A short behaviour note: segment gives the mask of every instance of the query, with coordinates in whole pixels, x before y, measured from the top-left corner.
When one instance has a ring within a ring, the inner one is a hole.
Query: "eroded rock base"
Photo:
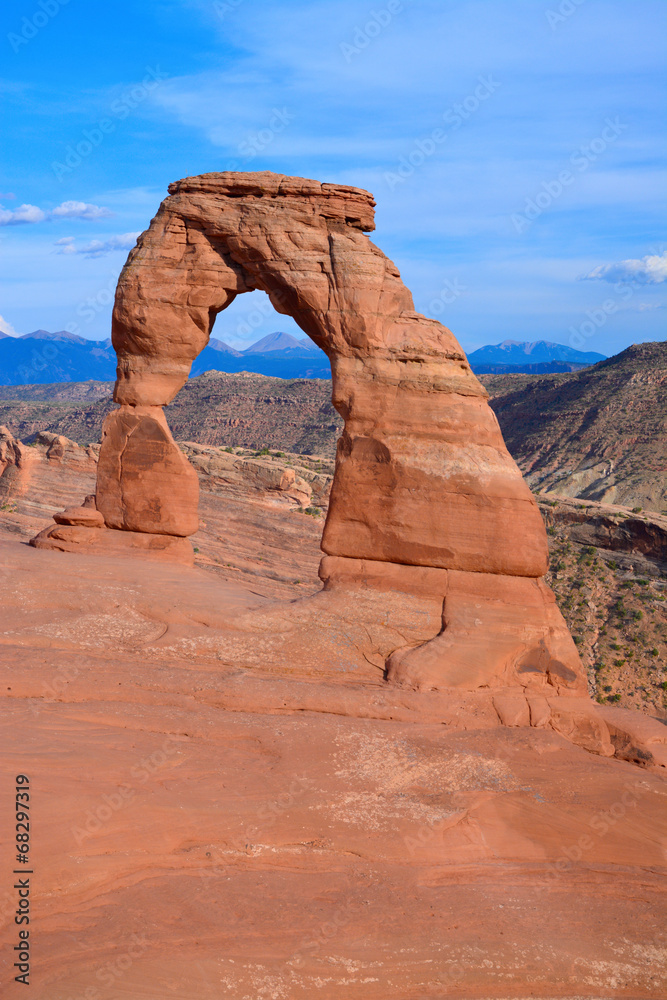
[[[111,529],[103,525],[93,527],[82,524],[56,524],[44,529],[28,543],[34,548],[99,556],[138,556],[192,566],[194,563],[194,554],[192,546],[187,538],[169,535]]]
[[[538,693],[546,686],[550,693],[587,695],[586,679],[578,653],[551,590],[540,579],[458,571],[325,556],[319,572],[327,591],[346,589],[368,591],[408,593],[442,601],[441,629],[426,641],[397,648],[387,658],[387,681],[399,686],[425,691],[453,688],[468,689],[520,686]]]

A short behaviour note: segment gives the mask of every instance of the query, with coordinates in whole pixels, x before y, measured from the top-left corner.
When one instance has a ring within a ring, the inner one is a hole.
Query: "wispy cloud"
[[[18,336],[13,326],[0,315],[0,333],[2,333],[11,336]]]
[[[69,255],[80,254],[93,258],[104,256],[112,252],[122,250],[129,250],[133,248],[141,231],[112,236],[105,241],[93,240],[80,247],[75,246],[75,237],[65,237],[56,241],[54,245],[58,247],[57,253]]]
[[[648,255],[640,259],[629,259],[605,265],[600,265],[581,277],[581,280],[602,280],[610,283],[625,282],[634,282],[640,284],[658,284],[667,280],[667,250],[661,254]]]
[[[44,210],[34,205],[24,204],[13,210],[5,209],[0,205],[0,226],[8,226],[39,223],[45,221],[64,219],[78,219],[90,221],[109,217],[113,214],[108,208],[78,201],[71,200],[63,202],[55,208],[50,210]]]

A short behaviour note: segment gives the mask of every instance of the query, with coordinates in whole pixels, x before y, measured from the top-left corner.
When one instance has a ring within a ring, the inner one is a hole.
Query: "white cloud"
[[[78,201],[65,201],[54,209],[45,211],[36,206],[24,204],[13,210],[5,209],[0,205],[0,226],[4,226],[39,223],[46,220],[63,219],[80,219],[89,221],[108,217],[113,214],[108,208]]]
[[[29,204],[23,204],[15,210],[6,210],[0,206],[0,226],[17,225],[35,223],[43,221],[47,218],[46,213],[37,207]]]
[[[95,220],[108,217],[113,214],[108,208],[82,202],[69,200],[64,202],[49,213],[51,218],[75,218],[87,220]]]
[[[65,237],[56,241],[54,245],[60,248],[57,252],[61,254],[82,254],[91,258],[101,257],[118,250],[129,250],[133,248],[141,231],[113,236],[104,241],[94,240],[80,247],[75,246],[74,237]]]
[[[632,281],[638,284],[658,284],[667,280],[667,250],[660,254],[648,255],[640,259],[629,259],[605,265],[600,265],[588,273],[582,276],[581,280],[603,280],[611,283]]]
[[[75,254],[77,251],[73,244],[75,238],[70,236],[62,238],[56,241],[54,245],[63,248],[56,252],[62,254]]]
[[[0,332],[10,336],[18,336],[13,326],[0,315]]]

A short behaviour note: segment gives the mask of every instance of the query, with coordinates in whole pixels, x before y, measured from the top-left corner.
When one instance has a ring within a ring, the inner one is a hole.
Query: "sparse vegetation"
[[[569,536],[569,525],[556,517],[553,506],[540,499],[545,518],[555,530],[549,533],[551,566],[548,578],[588,671],[591,692],[598,701],[635,707],[667,718],[667,682],[663,671],[667,664],[667,616],[664,605],[665,578],[658,575],[648,576],[644,570],[637,572],[630,559],[622,556],[607,560],[602,552],[593,546],[573,543]]]

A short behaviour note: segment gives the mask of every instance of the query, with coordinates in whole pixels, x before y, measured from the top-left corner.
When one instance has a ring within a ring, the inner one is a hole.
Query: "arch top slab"
[[[187,379],[192,361],[206,345],[217,313],[231,303],[237,294],[257,289],[266,291],[278,312],[290,315],[329,356],[375,360],[377,379],[388,363],[395,379],[411,381],[417,370],[439,381],[455,381],[460,391],[483,396],[485,392],[471,374],[463,352],[451,333],[442,324],[416,314],[412,297],[395,266],[365,235],[374,228],[374,201],[371,193],[357,188],[274,174],[225,172],[186,178],[172,184],[148,230],[141,235],[119,278],[112,324],[112,340],[118,356],[117,402],[133,405],[164,405],[170,402]]]

